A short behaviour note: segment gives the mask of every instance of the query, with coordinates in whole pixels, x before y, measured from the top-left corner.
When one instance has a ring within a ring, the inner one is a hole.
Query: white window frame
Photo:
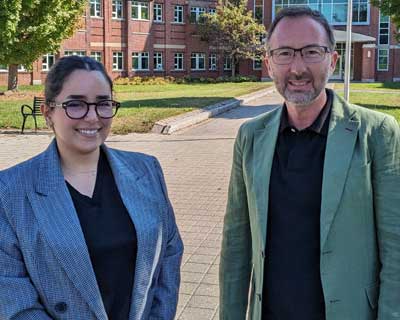
[[[253,66],[253,70],[262,70],[262,61],[264,61],[260,58],[258,59],[252,59],[253,63],[252,62]],[[260,63],[260,67],[257,67],[256,64],[258,62]]]
[[[209,56],[209,70],[214,71],[216,71],[218,69],[217,60],[217,54],[215,53],[210,53]]]
[[[86,51],[82,50],[65,50],[64,52],[64,56],[75,56],[73,55],[80,56],[84,56],[86,55]]]
[[[124,17],[124,5],[122,0],[112,0],[112,19],[123,19]]]
[[[379,19],[379,26],[378,43],[381,45],[389,45],[390,43],[390,17],[388,16],[383,16],[380,12]],[[381,40],[381,36],[387,36],[387,40],[388,39],[386,43],[382,43]],[[387,18],[387,22],[382,22],[382,18],[384,17]],[[382,24],[387,24],[387,27],[383,27]],[[383,32],[384,31],[386,32]]]
[[[102,17],[102,0],[90,0],[90,16],[93,17]],[[93,10],[93,14],[92,12]]]
[[[209,8],[208,11],[210,14],[215,14],[216,12],[216,8]]]
[[[202,7],[191,7],[190,12],[190,23],[198,23],[201,15],[205,13],[206,12],[206,8]],[[193,18],[193,14],[194,12],[194,16]]]
[[[174,8],[174,23],[184,23],[184,14],[183,6],[181,5],[175,5]]]
[[[153,55],[153,64],[154,71],[162,71],[164,70],[163,63],[163,53],[161,52],[154,52]]]
[[[257,8],[261,8],[261,21],[258,22],[262,24],[264,23],[264,0],[261,0],[262,4],[261,5],[257,4],[256,5],[257,0],[254,0],[253,9],[253,17],[257,22],[256,17],[256,10]]]
[[[42,56],[42,71],[49,71],[51,67],[55,62],[55,55],[53,54],[47,54]],[[50,59],[52,59],[52,63],[49,62]]]
[[[191,53],[191,70],[197,71],[201,71],[206,70],[205,61],[205,53],[198,52],[196,53]],[[201,63],[201,59],[202,61],[203,68],[200,67]],[[194,69],[193,66],[193,61],[194,63]]]
[[[132,1],[132,19],[135,20],[144,20],[148,21],[149,19],[149,2],[137,1]],[[134,7],[137,7],[138,17],[133,17]],[[144,10],[147,10],[147,18],[143,18],[144,15],[143,14]]]
[[[232,70],[232,61],[231,57],[227,56],[225,56],[224,59],[224,65],[223,69],[224,71],[231,70]]]
[[[329,10],[330,16],[326,16],[328,22],[332,25],[346,25],[346,21],[342,22],[334,22],[333,19],[334,8],[339,6],[348,5],[347,4],[347,0],[343,0],[340,2],[332,0],[328,4],[327,0],[303,0],[303,3],[298,1],[278,0],[272,0],[272,20],[273,20],[278,9],[290,6],[295,6],[304,5],[308,6],[325,14],[325,11],[322,10],[326,8]],[[354,17],[352,25],[370,25],[370,5],[369,1],[365,0],[353,0],[353,6],[358,5],[358,14],[360,14],[361,5],[367,4],[367,21],[361,22],[354,22],[355,18]],[[347,21],[347,6],[346,6],[345,13],[345,18]],[[283,1],[283,4],[279,3]],[[360,1],[365,1],[361,3]]]
[[[174,52],[174,70],[177,71],[183,71],[184,69],[184,53],[180,52],[176,52],[175,54]],[[179,67],[179,63],[180,65],[181,63],[181,67]],[[180,63],[179,62],[180,60]]]
[[[389,56],[390,50],[387,48],[378,48],[377,63],[377,70],[380,71],[388,71],[389,69]],[[385,68],[381,68],[381,66],[380,62],[381,58],[386,58],[386,66]],[[386,55],[381,55],[381,52],[386,52]]]
[[[92,58],[97,61],[101,63],[102,63],[102,52],[100,51],[92,51],[90,55],[91,57]]]
[[[149,69],[149,52],[133,52],[132,55],[132,70],[135,71],[148,71]],[[134,68],[134,59],[137,58],[138,62],[138,67],[136,68]],[[147,68],[143,67],[145,65],[144,61],[147,60]]]
[[[163,4],[159,3],[154,3],[153,10],[153,21],[158,22],[163,22]]]
[[[124,69],[124,53],[121,51],[116,51],[114,52],[113,53],[113,59],[112,70],[115,71],[123,71]]]

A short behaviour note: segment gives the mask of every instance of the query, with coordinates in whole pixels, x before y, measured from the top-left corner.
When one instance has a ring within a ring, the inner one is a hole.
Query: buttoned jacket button
[[[55,311],[58,313],[64,313],[66,312],[68,307],[66,303],[64,302],[60,302],[55,305]]]
[[[264,250],[261,250],[260,253],[263,260],[265,258],[265,254]]]

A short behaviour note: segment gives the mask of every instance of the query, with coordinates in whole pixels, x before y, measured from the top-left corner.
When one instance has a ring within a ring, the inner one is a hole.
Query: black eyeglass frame
[[[100,100],[96,102],[90,103],[83,100],[76,99],[72,99],[61,103],[57,103],[54,101],[50,102],[50,107],[59,107],[63,108],[66,114],[70,119],[77,120],[85,118],[89,112],[90,106],[93,105],[95,106],[95,111],[97,116],[102,119],[110,119],[114,117],[117,113],[118,109],[121,107],[121,103],[111,99]],[[74,117],[72,117],[68,114],[67,109],[68,108],[67,104],[74,101],[80,101],[78,102],[83,103],[87,105],[86,111],[84,115],[78,118]],[[112,116],[108,117],[101,116],[98,111],[98,107],[100,103],[109,102],[115,103],[115,111]]]
[[[300,55],[304,61],[304,57],[303,50],[309,48],[320,48],[324,49],[324,55],[321,60],[313,62],[305,62],[308,63],[318,63],[324,60],[326,56],[327,53],[332,53],[332,51],[329,47],[325,46],[315,45],[309,45],[304,47],[297,49],[289,47],[284,47],[273,49],[274,50],[269,50],[268,54],[272,59],[275,64],[282,65],[287,65],[292,63],[295,57],[296,53],[296,52],[300,52]],[[274,58],[274,54],[273,53],[278,50],[282,50],[283,49],[288,49],[293,50],[293,55],[290,61],[291,62],[283,63],[277,63]]]

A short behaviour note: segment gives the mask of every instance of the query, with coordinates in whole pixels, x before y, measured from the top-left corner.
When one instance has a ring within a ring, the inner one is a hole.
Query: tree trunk
[[[236,60],[233,55],[231,58],[231,76],[234,77],[236,72]]]
[[[9,65],[8,74],[8,90],[17,91],[18,89],[18,65],[16,64],[11,64]]]

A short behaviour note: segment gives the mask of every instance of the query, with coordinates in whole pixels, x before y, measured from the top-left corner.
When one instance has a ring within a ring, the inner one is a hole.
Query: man
[[[400,130],[397,122],[390,116],[347,103],[332,91],[325,88],[328,79],[334,70],[338,56],[332,31],[326,19],[318,12],[305,8],[291,8],[280,10],[268,32],[266,65],[279,93],[285,98],[284,106],[245,123],[240,129],[234,147],[234,155],[224,227],[220,269],[220,320],[245,319],[248,305],[249,318],[255,320],[383,320],[400,319]]]

